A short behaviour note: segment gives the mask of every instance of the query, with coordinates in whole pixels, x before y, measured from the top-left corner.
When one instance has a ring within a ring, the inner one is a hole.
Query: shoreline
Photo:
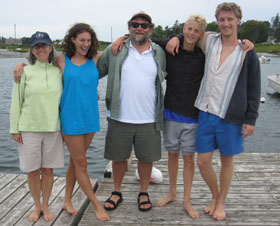
[[[26,58],[28,56],[28,52],[22,52],[12,51],[5,49],[0,49],[0,59],[3,58]],[[263,55],[267,57],[279,57],[280,55],[280,54],[274,53],[262,52],[257,53],[258,56]]]
[[[11,51],[4,49],[0,49],[0,58],[24,58],[28,56],[28,52],[21,52]]]

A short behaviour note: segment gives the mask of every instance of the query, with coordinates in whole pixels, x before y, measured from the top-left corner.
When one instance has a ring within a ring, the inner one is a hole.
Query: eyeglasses
[[[129,26],[131,26],[133,28],[139,28],[137,27],[141,26],[141,28],[146,29],[151,26],[150,24],[146,23],[131,22],[130,22]]]
[[[33,47],[35,50],[39,50],[40,48],[45,49],[50,45],[42,44],[40,45],[36,45]]]

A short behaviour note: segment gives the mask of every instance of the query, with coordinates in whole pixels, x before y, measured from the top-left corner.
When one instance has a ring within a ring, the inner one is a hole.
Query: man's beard
[[[131,32],[130,30],[130,38],[134,44],[135,43],[136,45],[140,45],[138,46],[146,44],[150,37],[149,33],[147,32],[142,33],[143,35],[144,36],[138,37],[137,36],[136,32]],[[138,33],[140,33],[139,31]]]

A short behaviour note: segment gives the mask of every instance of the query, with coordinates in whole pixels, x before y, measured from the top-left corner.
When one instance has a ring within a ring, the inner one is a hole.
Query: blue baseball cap
[[[37,31],[36,33],[31,36],[31,47],[33,47],[37,44],[39,43],[43,43],[49,45],[51,45],[52,42],[49,36],[46,32],[41,32]]]

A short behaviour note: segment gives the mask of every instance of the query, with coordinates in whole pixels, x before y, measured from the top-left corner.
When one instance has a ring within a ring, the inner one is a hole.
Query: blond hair
[[[188,19],[186,20],[185,25],[189,25],[187,24],[191,21],[194,21],[198,23],[200,26],[203,32],[204,32],[207,26],[207,23],[205,17],[201,15],[197,14],[192,14],[194,15],[190,15]]]

